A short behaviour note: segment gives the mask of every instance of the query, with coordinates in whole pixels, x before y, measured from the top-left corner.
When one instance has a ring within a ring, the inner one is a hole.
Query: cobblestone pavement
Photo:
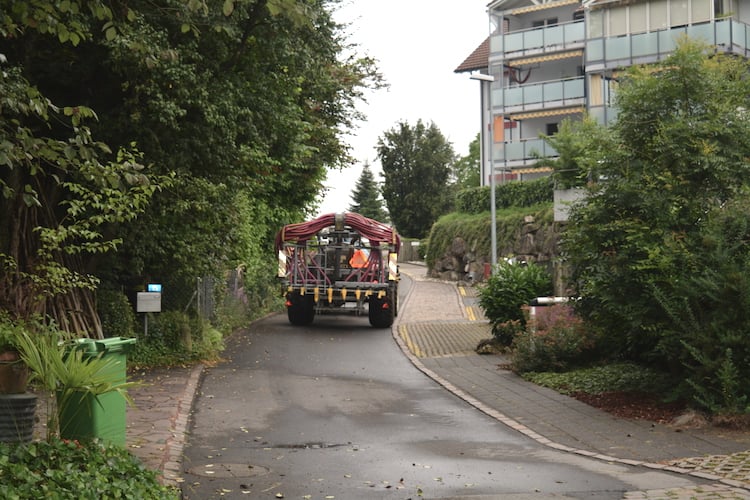
[[[475,354],[475,348],[481,340],[491,338],[491,330],[478,305],[476,288],[426,278],[424,266],[407,264],[401,266],[402,272],[418,282],[407,302],[406,313],[402,314],[394,330],[394,335],[417,367],[448,389],[483,411],[541,443],[554,448],[603,460],[691,475],[715,482],[703,487],[627,492],[624,499],[750,499],[750,441],[747,434],[716,432],[703,433],[691,430],[662,429],[659,438],[674,441],[674,447],[666,446],[658,441],[648,423],[636,423],[604,415],[602,434],[617,434],[616,422],[620,422],[629,436],[641,431],[653,433],[644,437],[642,450],[630,443],[628,449],[614,443],[606,453],[593,449],[585,449],[581,436],[574,436],[569,445],[564,443],[567,434],[582,429],[589,435],[593,426],[581,423],[580,418],[603,418],[602,412],[562,395],[530,385],[506,370],[498,370],[498,365],[508,362],[503,356]],[[539,410],[527,408],[546,406],[547,421],[554,415],[562,419],[570,411],[580,412],[570,427],[557,423],[554,427],[542,425],[532,414]],[[726,453],[706,453],[696,457],[674,458],[686,450],[726,450]],[[647,457],[659,452],[671,457],[653,461],[637,457],[638,452]],[[626,458],[618,458],[617,453],[635,454]],[[501,380],[511,380],[510,385],[501,387]],[[488,386],[492,388],[484,395],[481,388]],[[522,399],[516,396],[527,391]]]

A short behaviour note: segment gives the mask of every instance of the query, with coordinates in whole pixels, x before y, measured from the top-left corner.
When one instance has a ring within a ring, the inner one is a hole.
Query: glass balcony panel
[[[549,82],[541,86],[542,90],[541,101],[561,101],[564,97],[564,86],[562,82]]]
[[[545,93],[544,84],[536,84],[538,85],[533,85],[522,87],[523,91],[523,104],[532,104],[544,102],[545,98]]]
[[[544,34],[544,46],[558,45],[562,45],[565,41],[564,32],[563,26],[558,25],[554,26],[548,27],[543,30]]]
[[[605,49],[607,60],[613,60],[626,59],[630,58],[629,37],[620,37],[616,38],[605,39],[606,48]]]
[[[566,99],[570,99],[581,98],[585,96],[584,79],[582,78],[572,79],[566,80],[562,82],[563,88],[563,97]]]
[[[502,53],[504,50],[504,37],[501,35],[496,35],[491,37],[490,42],[490,50],[492,54],[498,53]]]
[[[523,160],[525,157],[525,148],[524,150],[525,142],[523,141],[519,141],[515,142],[511,142],[505,143],[504,147],[505,151],[505,161],[514,161]]]
[[[492,103],[492,107],[494,108],[503,106],[504,102],[504,93],[503,89],[493,89],[491,95]]]
[[[530,30],[523,32],[523,37],[524,49],[531,49],[542,48],[544,45],[544,35],[545,29],[537,29],[533,30]]]
[[[587,62],[596,61],[600,61],[604,59],[604,40],[600,39],[595,40],[591,40],[587,41],[585,51],[586,58]]]
[[[585,38],[585,27],[584,22],[578,22],[570,23],[563,25],[564,34],[564,38],[566,43],[570,43],[579,41],[583,41]]]
[[[531,139],[526,141],[525,142],[525,154],[524,159],[538,157],[545,157],[545,147],[546,143],[541,139]]]
[[[504,36],[504,52],[510,52],[519,51],[524,48],[524,32],[514,33],[508,34]]]
[[[506,161],[505,148],[505,143],[495,143],[492,148],[493,156],[493,161]]]
[[[595,106],[597,107],[592,107],[588,109],[588,115],[599,123],[604,125],[606,122],[606,115],[604,106]]]
[[[714,33],[713,24],[701,24],[697,25],[692,25],[687,28],[687,33],[689,37],[694,39],[701,40],[705,42],[710,44],[714,44]]]
[[[509,88],[505,90],[504,102],[506,106],[517,106],[523,104],[524,100],[524,95],[523,88],[519,87],[514,88]]]
[[[676,43],[680,36],[685,33],[685,28],[677,28],[675,29],[659,31],[658,34],[658,45],[660,53],[666,53],[674,51],[676,48]]]
[[[731,21],[731,42],[738,46],[744,49],[748,49],[750,46],[750,26],[736,21]],[[727,44],[731,43],[728,40]]]
[[[656,33],[643,33],[632,37],[631,44],[632,57],[639,57],[653,55],[657,53],[657,38]]]

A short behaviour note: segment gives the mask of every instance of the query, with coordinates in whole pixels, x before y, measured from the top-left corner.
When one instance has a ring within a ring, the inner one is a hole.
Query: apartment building
[[[483,141],[482,185],[490,184],[490,172],[494,170],[496,183],[531,179],[550,174],[550,169],[535,166],[540,157],[554,157],[557,153],[539,136],[554,134],[563,118],[581,118],[585,112],[603,123],[609,123],[618,116],[612,100],[616,90],[618,72],[631,65],[651,63],[665,58],[675,47],[677,40],[684,35],[705,41],[720,50],[748,57],[750,44],[750,0],[560,0],[556,1],[528,0],[495,0],[487,6],[492,34],[454,71],[485,75],[481,81]]]

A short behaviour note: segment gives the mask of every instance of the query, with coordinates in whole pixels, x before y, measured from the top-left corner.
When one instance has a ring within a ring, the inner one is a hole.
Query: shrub
[[[6,499],[51,498],[66,500],[113,498],[132,499],[178,499],[178,493],[173,489],[159,484],[156,472],[145,468],[139,460],[128,453],[125,449],[115,446],[105,446],[97,441],[83,444],[73,441],[55,439],[49,442],[45,441],[22,444],[0,444],[0,497]]]
[[[522,307],[537,296],[549,295],[553,289],[550,274],[542,267],[535,264],[516,264],[508,262],[501,262],[496,266],[487,282],[479,290],[479,304],[492,327],[493,335],[498,342],[506,346],[510,346],[517,329],[507,327],[506,322],[519,321],[522,331],[526,326],[526,322],[523,312]]]
[[[521,373],[535,371],[564,371],[576,366],[582,366],[597,358],[599,337],[592,329],[586,328],[582,320],[574,314],[573,310],[567,303],[538,308],[532,325],[531,321],[526,329],[515,336],[512,345],[512,363],[515,370]]]
[[[97,291],[97,310],[101,320],[103,333],[105,337],[133,337],[135,330],[135,314],[132,306],[125,295],[120,291],[109,289],[101,289]]]
[[[128,360],[130,366],[166,366],[202,360],[208,360],[215,359],[223,348],[223,335],[206,320],[177,311],[167,311],[153,316],[149,324],[148,334],[140,336]]]

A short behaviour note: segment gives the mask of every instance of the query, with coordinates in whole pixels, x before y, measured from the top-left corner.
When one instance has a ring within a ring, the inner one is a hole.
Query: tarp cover
[[[380,244],[393,245],[397,251],[400,247],[400,237],[394,229],[382,223],[356,213],[348,212],[343,214],[344,218],[344,224],[356,231],[362,236],[370,241],[371,246],[379,246]],[[334,226],[336,213],[329,213],[312,220],[305,222],[287,225],[277,234],[275,242],[277,252],[281,250],[285,243],[303,244],[323,229]]]

